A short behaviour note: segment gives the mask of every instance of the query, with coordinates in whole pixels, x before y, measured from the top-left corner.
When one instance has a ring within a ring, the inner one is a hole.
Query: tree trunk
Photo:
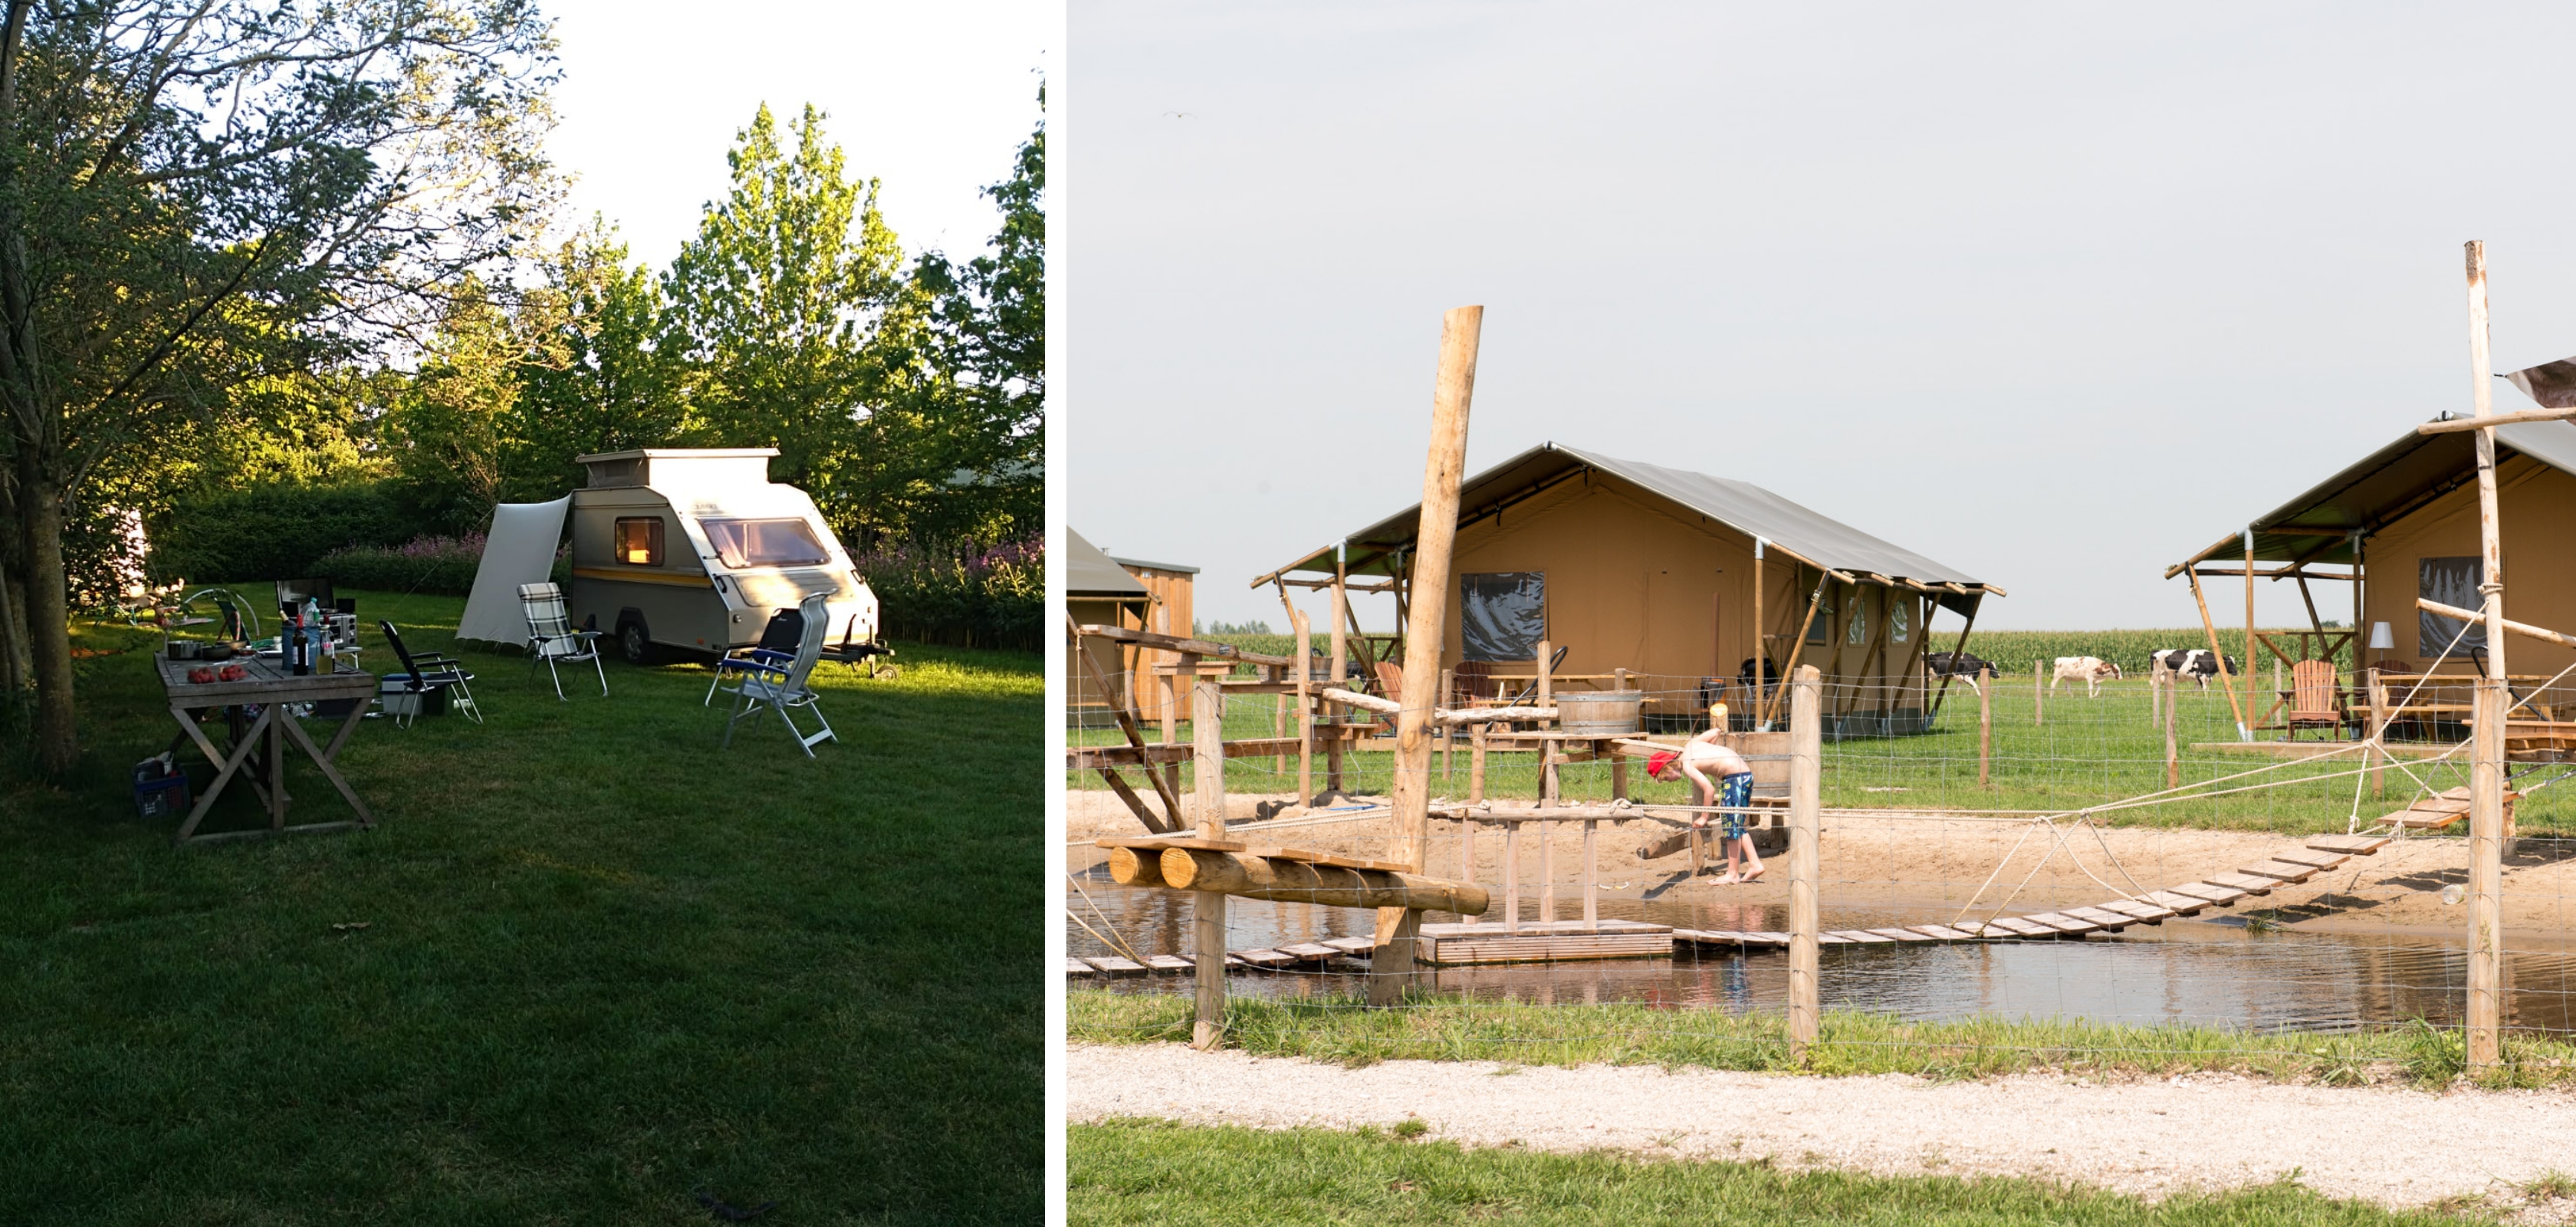
[[[22,440],[19,456],[19,495],[25,567],[28,633],[31,644],[37,695],[34,747],[39,770],[50,777],[65,774],[76,764],[79,750],[68,630],[67,583],[62,545],[62,501],[49,464]]]

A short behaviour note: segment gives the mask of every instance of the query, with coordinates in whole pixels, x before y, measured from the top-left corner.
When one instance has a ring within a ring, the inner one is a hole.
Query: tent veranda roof
[[[2295,564],[2351,564],[2354,560],[2352,533],[2371,535],[2455,489],[2475,481],[2474,431],[2422,435],[2411,431],[2251,522],[2255,559]],[[2567,473],[2576,474],[2576,424],[2556,421],[2515,423],[2496,427],[2500,462],[2515,452]],[[2169,580],[2195,564],[2221,556],[2242,559],[2242,530],[2236,530],[2164,572]]]
[[[1943,604],[1956,610],[1982,592],[2004,593],[1964,572],[1831,519],[1751,483],[1607,456],[1548,442],[1465,479],[1461,486],[1459,524],[1462,529],[1566,481],[1589,474],[1622,484],[1765,541],[1769,547],[1802,562],[1869,582],[1908,581],[1931,588],[1952,584],[1966,591],[1944,594]],[[1419,503],[1343,538],[1348,573],[1392,575],[1394,557],[1410,547],[1419,530]],[[1327,545],[1253,581],[1254,588],[1293,572],[1333,573],[1335,546]]]

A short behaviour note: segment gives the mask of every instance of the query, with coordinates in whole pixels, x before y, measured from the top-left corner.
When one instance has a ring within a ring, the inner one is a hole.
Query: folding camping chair
[[[598,672],[603,698],[609,694],[597,641],[603,636],[600,631],[571,629],[564,596],[558,585],[550,582],[519,585],[518,592],[528,624],[531,671],[541,659],[547,666],[560,702],[564,697],[557,668],[559,663],[589,661]]]
[[[764,707],[775,710],[808,758],[815,757],[812,747],[823,740],[838,740],[809,685],[810,674],[819,660],[828,630],[825,595],[808,596],[799,608],[803,620],[794,657],[784,662],[756,656],[735,667],[742,680],[728,690],[737,697],[722,743],[728,748],[736,724]],[[799,706],[814,712],[821,730],[808,736],[797,725],[790,711]]]
[[[433,692],[445,690],[454,694],[449,705],[480,724],[483,720],[467,685],[474,676],[465,670],[460,662],[441,654],[414,655],[408,651],[394,625],[388,620],[379,620],[380,631],[402,666],[403,672],[384,676],[383,683],[399,683],[400,688],[396,693],[414,696],[409,712],[394,712],[395,724],[408,728]]]
[[[802,637],[803,615],[800,609],[781,609],[773,613],[756,645],[749,648],[730,650],[716,660],[713,678],[703,706],[710,706],[714,694],[730,672],[737,672],[751,668],[754,662],[783,666],[791,664]]]

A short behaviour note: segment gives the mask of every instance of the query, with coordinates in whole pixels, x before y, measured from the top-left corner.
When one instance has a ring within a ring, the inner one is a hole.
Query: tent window
[[[1815,645],[1822,645],[1828,642],[1836,610],[1835,586],[1828,583],[1822,585],[1822,597],[1816,598],[1816,609],[1813,617],[1807,619],[1807,631],[1806,642]]]
[[[1545,575],[1541,572],[1462,574],[1461,624],[1463,661],[1528,661],[1535,657],[1539,642],[1546,637]]]
[[[1868,601],[1856,588],[1847,630],[1847,643],[1857,646],[1867,642],[1869,632]]]
[[[2475,556],[2454,557],[2426,557],[2419,560],[2419,594],[2422,598],[2464,609],[2482,609],[2484,597],[2479,591],[2482,580],[2482,558]],[[2428,661],[2435,659],[2461,630],[2462,621],[2419,610],[2419,654]],[[2470,650],[2486,647],[2485,626],[2473,623],[2453,651],[2453,656],[2466,660]]]
[[[614,523],[614,557],[617,562],[628,565],[659,566],[664,562],[664,524],[659,517],[640,518],[619,518]]]
[[[1910,624],[1914,602],[1911,598],[1892,600],[1890,614],[1890,637],[1893,642],[1903,643],[1908,641],[1910,632]]]
[[[760,566],[810,566],[828,562],[828,553],[805,521],[795,519],[709,520],[701,522],[722,563],[729,568]]]

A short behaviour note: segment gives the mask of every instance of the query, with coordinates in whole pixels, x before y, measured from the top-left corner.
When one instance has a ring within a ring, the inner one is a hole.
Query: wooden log
[[[1143,765],[1162,766],[1194,761],[1198,752],[1194,742],[1177,744],[1149,743],[1141,747],[1119,746],[1067,747],[1065,769],[1069,771]],[[1225,758],[1253,758],[1271,756],[1295,745],[1295,739],[1246,738],[1221,743]]]
[[[1178,654],[1221,658],[1259,665],[1287,665],[1286,658],[1251,652],[1232,645],[1190,637],[1112,626],[1085,624],[1077,628],[1079,634]]]
[[[2202,620],[2222,690],[2227,696],[2236,718],[2241,741],[2251,741],[2251,713],[2244,710],[2239,704],[2223,651],[2220,647],[2208,608],[2205,593],[2196,574],[2191,574],[2189,578],[2197,609]]]
[[[1126,847],[1115,847],[1109,850],[1108,862],[1113,882],[1121,885],[1139,887],[1160,887],[1166,885],[1161,876],[1159,864],[1159,850],[1143,850]]]
[[[2419,424],[2416,429],[2417,434],[2426,436],[2486,429],[2496,426],[2529,422],[2560,421],[2576,418],[2576,408],[2539,408],[2498,414],[2486,413],[2468,417]]]
[[[1341,687],[1347,679],[1349,646],[1345,626],[1348,619],[1347,589],[1343,549],[1337,545],[1335,582],[1331,592],[1331,630],[1328,680],[1333,687]],[[1338,793],[1344,789],[1344,747],[1342,739],[1336,738],[1327,743],[1326,790]],[[1344,717],[1342,709],[1327,703],[1322,714],[1337,725]]]
[[[1175,888],[1272,900],[1360,908],[1386,907],[1444,911],[1464,915],[1482,915],[1490,904],[1490,892],[1476,884],[1438,879],[1418,874],[1352,869],[1238,853],[1167,847],[1159,856],[1164,881]]]
[[[1201,890],[1193,898],[1196,964],[1193,1048],[1209,1051],[1220,1044],[1224,1028],[1227,906],[1225,893]],[[1192,727],[1198,754],[1193,765],[1199,837],[1203,839],[1221,839],[1226,832],[1224,773],[1225,753],[1223,730],[1226,697],[1220,687],[1202,682],[1192,685]],[[1194,664],[1196,658],[1184,655],[1184,662]]]
[[[1468,801],[1471,805],[1482,803],[1485,797],[1489,725],[1479,724],[1470,728],[1471,762],[1469,793]]]
[[[1815,1041],[1820,1017],[1819,831],[1821,748],[1820,673],[1813,665],[1800,667],[1790,683],[1792,747],[1789,868],[1791,933],[1789,991],[1789,1028],[1792,1060],[1803,1060],[1808,1046]]]
[[[1310,621],[1304,613],[1291,608],[1291,620],[1296,636],[1296,657],[1297,705],[1299,724],[1298,802],[1302,805],[1309,803],[1314,795],[1312,773],[1314,738],[1314,711],[1311,693],[1311,666]]]

